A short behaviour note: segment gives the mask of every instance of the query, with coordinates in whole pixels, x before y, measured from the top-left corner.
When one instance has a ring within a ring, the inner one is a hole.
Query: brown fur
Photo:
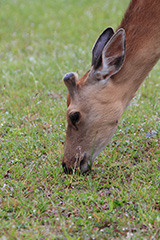
[[[68,124],[67,129],[64,155],[63,162],[68,169],[77,167],[80,162],[83,158],[85,152],[87,156],[80,169],[84,172],[88,170],[88,162],[93,161],[92,156],[93,152],[99,153],[106,145],[113,135],[117,127],[117,122],[119,122],[124,111],[137,90],[149,72],[160,58],[160,0],[132,0],[127,10],[119,28],[124,28],[126,35],[126,57],[122,69],[108,80],[107,84],[103,87],[94,80],[93,67],[78,81],[77,86],[79,94],[74,101],[73,101],[68,94],[67,103],[68,108],[67,113],[67,120]],[[81,112],[81,119],[77,127],[77,131],[73,128],[68,116],[70,112],[75,110]]]

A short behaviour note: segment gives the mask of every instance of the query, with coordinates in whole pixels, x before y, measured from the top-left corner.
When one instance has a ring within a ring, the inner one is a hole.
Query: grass
[[[91,48],[99,33],[108,26],[117,27],[130,0],[121,1],[113,0],[90,1],[86,0],[77,1],[71,0],[44,1],[40,0],[0,0],[0,7],[0,135],[0,239],[83,239],[87,240],[98,239],[159,239],[160,217],[159,213],[160,207],[159,175],[160,151],[160,66],[159,62],[138,91],[135,98],[124,114],[118,129],[112,141],[100,155],[89,175],[65,175],[62,170],[61,163],[63,152],[63,145],[65,138],[66,121],[65,119],[67,90],[61,79],[66,72],[77,71],[81,77],[89,69],[91,58]]]

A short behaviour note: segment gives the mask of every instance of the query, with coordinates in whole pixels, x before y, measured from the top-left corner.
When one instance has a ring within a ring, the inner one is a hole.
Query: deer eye
[[[72,112],[74,113],[70,113],[69,117],[74,127],[75,125],[76,127],[76,123],[80,120],[80,112]]]

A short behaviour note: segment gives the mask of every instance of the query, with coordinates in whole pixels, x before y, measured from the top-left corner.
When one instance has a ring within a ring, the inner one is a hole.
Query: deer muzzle
[[[88,171],[89,169],[87,162],[87,155],[88,154],[84,153],[81,158],[73,157],[70,161],[66,161],[64,157],[63,159],[62,166],[65,173],[68,174],[73,174],[75,172],[79,172],[84,173]]]

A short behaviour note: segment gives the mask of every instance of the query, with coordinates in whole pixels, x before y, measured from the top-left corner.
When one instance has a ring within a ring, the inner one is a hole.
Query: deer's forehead
[[[79,88],[83,87],[85,85],[89,75],[90,70],[85,74],[78,80],[77,84]]]

